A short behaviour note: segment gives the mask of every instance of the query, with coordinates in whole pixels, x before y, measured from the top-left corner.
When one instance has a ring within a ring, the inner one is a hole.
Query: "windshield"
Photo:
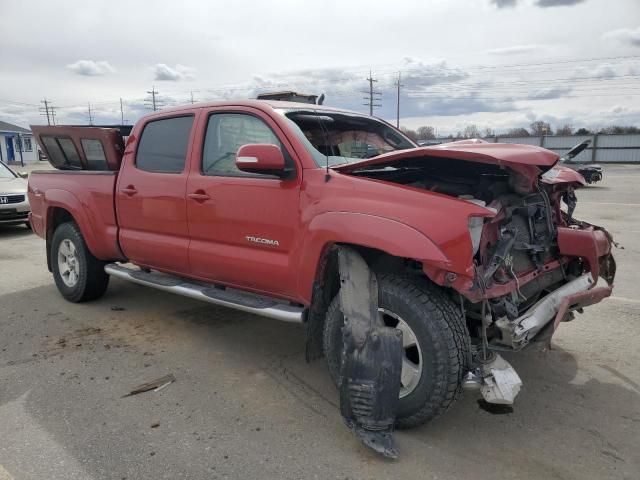
[[[12,179],[16,177],[10,169],[1,162],[0,163],[0,178],[8,178]]]
[[[323,110],[279,109],[277,111],[289,121],[292,128],[307,147],[313,156],[318,166],[335,165],[355,162],[393,151],[414,148],[415,144],[391,126],[379,120],[361,115]]]

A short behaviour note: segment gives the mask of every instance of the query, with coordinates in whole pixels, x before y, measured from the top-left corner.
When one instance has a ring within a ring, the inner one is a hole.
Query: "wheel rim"
[[[73,287],[77,284],[79,277],[79,266],[77,258],[77,251],[73,242],[69,239],[65,239],[59,244],[58,251],[58,270],[63,283],[69,287]]]
[[[398,315],[386,309],[379,308],[379,313],[385,325],[394,328],[401,330],[403,334],[403,348],[404,352],[402,362],[400,397],[401,399],[414,391],[418,384],[422,375],[423,363],[421,347],[414,332],[406,322]]]

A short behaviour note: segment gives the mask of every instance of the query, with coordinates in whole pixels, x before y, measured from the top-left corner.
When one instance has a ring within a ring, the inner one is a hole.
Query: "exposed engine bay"
[[[481,294],[476,302],[464,298],[462,303],[472,338],[485,341],[489,348],[519,350],[534,339],[548,338],[555,328],[551,320],[559,310],[563,290],[555,294],[558,300],[543,314],[534,315],[539,324],[523,326],[522,317],[547,296],[553,295],[564,285],[573,285],[565,295],[573,295],[591,289],[597,280],[588,274],[593,268],[581,257],[569,257],[561,253],[558,243],[558,228],[595,228],[572,218],[576,206],[575,185],[568,183],[547,184],[538,179],[534,182],[515,170],[497,165],[445,158],[434,157],[427,160],[407,159],[382,168],[372,168],[352,173],[447,195],[482,206],[494,213],[488,218],[471,217],[469,223],[476,274],[476,287]],[[602,272],[610,284],[615,270]],[[562,320],[571,320],[573,309],[567,309]],[[561,209],[563,201],[566,207]]]
[[[473,289],[478,294],[471,298],[450,290],[453,299],[459,301],[472,341],[472,366],[463,383],[464,388],[480,391],[488,403],[512,404],[522,384],[514,368],[497,352],[519,350],[536,341],[549,341],[559,322],[573,320],[573,312],[611,295],[615,264],[608,250],[613,240],[605,230],[574,219],[573,215],[577,200],[573,190],[581,184],[566,177],[558,181],[563,171],[547,170],[545,175],[526,175],[520,171],[500,165],[433,156],[428,158],[408,158],[394,163],[355,170],[352,174],[446,195],[484,207],[492,213],[486,217],[469,217],[469,225],[475,274]],[[599,276],[606,280],[607,286],[597,286]]]

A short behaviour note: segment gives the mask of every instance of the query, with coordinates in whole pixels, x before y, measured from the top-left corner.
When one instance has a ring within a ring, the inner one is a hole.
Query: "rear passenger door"
[[[133,137],[127,146],[116,190],[116,206],[119,224],[119,237],[122,250],[132,263],[178,274],[189,274],[188,249],[189,240],[186,211],[185,192],[188,173],[188,157],[191,150],[194,113],[171,117],[151,118],[143,126],[138,138]]]

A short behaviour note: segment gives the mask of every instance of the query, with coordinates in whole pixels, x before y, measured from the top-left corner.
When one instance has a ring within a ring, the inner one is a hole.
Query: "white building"
[[[37,144],[30,130],[6,122],[0,121],[0,161],[6,164],[15,165],[37,162],[39,158]]]

